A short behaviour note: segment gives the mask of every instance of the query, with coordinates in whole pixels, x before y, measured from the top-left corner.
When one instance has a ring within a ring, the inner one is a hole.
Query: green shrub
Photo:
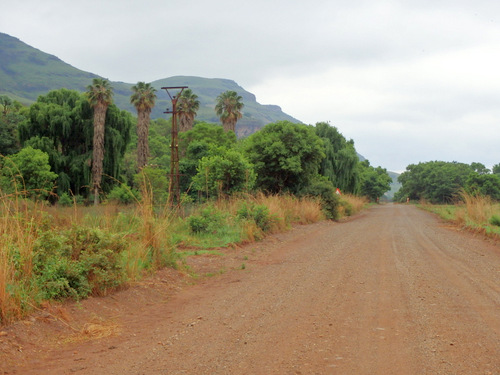
[[[319,198],[321,202],[322,209],[326,217],[333,220],[337,219],[339,216],[340,197],[336,194],[336,190],[331,182],[325,179],[318,178],[309,185],[301,190],[300,195],[305,196],[310,196]]]
[[[73,205],[73,200],[68,193],[64,193],[59,197],[58,204],[65,207]]]
[[[239,219],[249,220],[253,220],[259,228],[263,231],[268,231],[271,227],[273,221],[273,217],[271,216],[268,208],[264,205],[248,204],[247,202],[243,202],[242,206],[238,209],[237,214]]]
[[[353,214],[354,208],[352,204],[351,203],[344,200],[340,200],[340,204],[343,208],[344,212],[346,216],[350,216]]]
[[[34,283],[40,291],[40,299],[61,299],[70,297],[76,299],[84,298],[92,293],[100,295],[104,294],[110,289],[115,288],[125,281],[125,274],[122,263],[121,254],[126,245],[122,237],[104,232],[98,229],[75,226],[69,230],[59,233],[49,230],[41,232],[39,237],[34,245],[33,270]]]
[[[500,228],[500,216],[498,215],[493,215],[490,219],[489,223],[495,226],[499,226]]]
[[[122,204],[129,204],[134,202],[138,200],[139,196],[139,192],[136,190],[131,188],[124,184],[114,187],[107,196],[108,200],[115,201]]]
[[[194,233],[214,233],[218,232],[223,224],[223,215],[213,207],[209,206],[210,207],[203,208],[198,215],[192,215],[187,218],[188,223],[190,230]]]

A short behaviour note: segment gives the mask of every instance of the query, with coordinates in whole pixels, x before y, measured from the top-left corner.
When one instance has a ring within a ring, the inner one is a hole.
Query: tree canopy
[[[401,200],[408,198],[415,200],[425,199],[433,203],[442,203],[451,202],[465,186],[468,177],[474,170],[470,165],[456,162],[431,161],[422,163],[409,165],[403,173],[399,176],[398,180],[402,185],[401,189],[396,193],[395,198]]]
[[[226,91],[217,96],[215,110],[221,121],[226,132],[229,131],[235,132],[235,127],[237,122],[243,115],[241,111],[244,105],[242,102],[242,97],[238,95],[235,91]]]
[[[323,140],[325,151],[325,157],[321,163],[320,174],[328,178],[335,187],[339,188],[342,192],[355,194],[359,192],[360,186],[360,177],[358,164],[359,160],[352,140],[347,141],[337,128],[329,125],[328,123],[320,122],[315,125],[316,134]]]
[[[369,160],[365,160],[359,163],[360,169],[361,195],[365,196],[369,198],[373,201],[377,201],[385,193],[390,190],[390,186],[392,179],[388,174],[386,169],[379,166],[375,167],[371,166]]]
[[[44,96],[40,96],[36,102],[30,106],[26,119],[19,127],[19,134],[22,145],[40,149],[48,154],[51,168],[58,176],[57,187],[57,193],[61,194],[70,190],[74,194],[88,196],[88,189],[91,184],[91,164],[93,141],[93,132],[92,111],[85,95],[71,90],[61,89],[50,92]],[[105,143],[105,150],[103,164],[103,174],[116,179],[120,178],[121,163],[126,147],[130,139],[130,129],[132,125],[132,117],[128,112],[120,110],[112,104],[106,114]],[[103,191],[108,191],[114,182],[107,179],[102,185]]]
[[[324,151],[324,142],[317,136],[313,127],[301,124],[295,124],[288,121],[281,121],[267,125],[259,131],[249,136],[245,143],[244,148],[250,162],[254,164],[257,175],[257,187],[262,190],[275,193],[285,191],[295,193],[308,184],[317,176],[320,168],[321,162],[325,156]]]

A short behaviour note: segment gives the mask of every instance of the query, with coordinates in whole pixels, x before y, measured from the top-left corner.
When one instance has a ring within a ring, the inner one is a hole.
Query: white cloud
[[[307,123],[330,121],[348,138],[354,139],[358,150],[374,164],[402,171],[407,164],[430,160],[480,161],[489,166],[499,162],[500,126],[499,122],[500,62],[500,2],[459,0],[377,1],[354,0],[349,2],[314,0],[308,2],[284,0],[235,3],[229,0],[200,1],[139,0],[69,2],[64,0],[25,1],[4,3],[0,17],[1,31],[14,36],[83,70],[90,71],[111,79],[134,83],[140,80],[150,81],[174,75],[192,75],[233,79],[257,96],[259,103],[280,105],[285,112]]]

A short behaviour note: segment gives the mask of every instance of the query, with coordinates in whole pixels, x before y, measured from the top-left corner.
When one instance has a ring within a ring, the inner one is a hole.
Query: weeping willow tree
[[[317,135],[322,138],[325,148],[326,157],[322,161],[320,169],[320,174],[326,177],[332,182],[334,186],[345,192],[355,194],[359,192],[360,186],[360,179],[359,160],[352,140],[347,141],[343,135],[336,128],[324,122],[316,123],[315,131]]]
[[[29,146],[46,152],[49,156],[49,162],[52,171],[58,174],[57,187],[57,194],[70,193],[87,197],[92,186],[92,175],[91,166],[93,147],[93,113],[87,98],[79,92],[65,89],[59,89],[39,97],[37,101],[29,107],[27,119],[19,126],[19,137],[23,147]],[[104,145],[103,174],[112,177],[103,180],[101,187],[104,192],[108,192],[114,183],[114,179],[119,179],[121,163],[127,145],[130,139],[130,130],[133,121],[131,115],[127,112],[119,110],[115,105],[110,105],[106,113],[105,141]]]

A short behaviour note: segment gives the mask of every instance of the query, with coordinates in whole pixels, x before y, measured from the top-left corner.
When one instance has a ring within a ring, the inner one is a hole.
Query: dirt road
[[[168,280],[130,289],[112,297],[85,302],[67,313],[73,315],[92,306],[114,333],[102,339],[79,342],[60,338],[53,343],[47,335],[46,345],[23,343],[31,352],[24,358],[17,356],[18,365],[12,364],[3,371],[10,374],[131,374],[135,375],[182,374],[500,374],[500,247],[447,227],[432,215],[410,206],[384,205],[372,209],[352,220],[341,223],[322,223],[298,228],[292,232],[235,251],[231,259],[235,269],[191,285],[180,286],[178,291],[167,288]],[[30,327],[33,331],[43,323],[38,319]],[[36,348],[44,350],[36,355]]]

